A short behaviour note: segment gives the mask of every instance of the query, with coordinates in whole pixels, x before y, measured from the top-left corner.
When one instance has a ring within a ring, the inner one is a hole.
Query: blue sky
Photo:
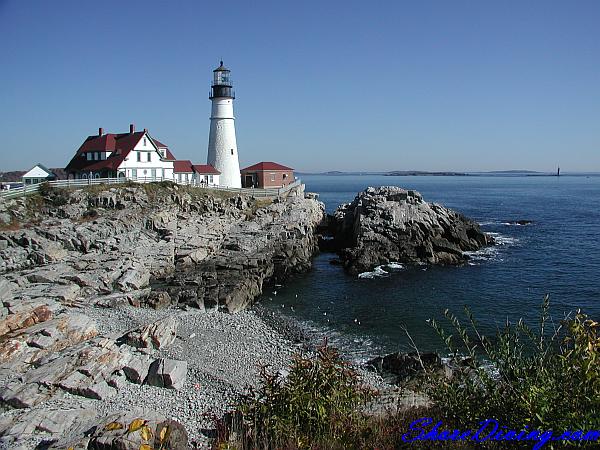
[[[42,1],[0,0],[0,52],[2,59],[0,74],[0,170],[26,169],[39,161],[51,167],[64,167],[85,137],[101,127],[110,132],[124,132],[132,122],[169,145],[177,157],[205,163],[208,138],[210,102],[207,98],[213,69],[222,58],[231,69],[237,95],[235,106],[238,146],[242,166],[262,160],[274,160],[303,171],[340,170],[489,170],[518,169],[578,171],[600,171],[600,1],[461,1],[319,2],[81,1]]]

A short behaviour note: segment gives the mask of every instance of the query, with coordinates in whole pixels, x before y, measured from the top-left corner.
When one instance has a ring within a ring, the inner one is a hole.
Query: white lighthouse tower
[[[241,188],[241,179],[236,140],[233,110],[233,100],[235,96],[230,77],[230,70],[226,69],[221,61],[219,67],[213,71],[214,77],[211,92],[209,96],[212,102],[212,108],[210,120],[210,128],[207,163],[221,172],[219,184],[231,187]]]

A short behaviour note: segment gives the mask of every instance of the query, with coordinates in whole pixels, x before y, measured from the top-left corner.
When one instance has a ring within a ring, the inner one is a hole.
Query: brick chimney
[[[135,126],[134,124],[130,124],[130,133],[134,133],[135,131]]]
[[[98,135],[101,136],[103,135],[103,129],[101,126],[98,130]]]

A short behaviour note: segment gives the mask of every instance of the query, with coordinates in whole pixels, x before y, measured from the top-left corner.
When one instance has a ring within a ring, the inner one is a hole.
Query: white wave
[[[522,223],[514,222],[514,221],[512,222],[503,222],[500,224],[507,226],[528,226],[533,224],[532,222]]]
[[[485,221],[481,222],[478,222],[479,226],[483,226],[496,225],[500,224],[502,222],[494,221]]]
[[[494,237],[495,245],[482,248],[476,251],[468,251],[463,254],[469,257],[468,265],[475,266],[473,265],[478,265],[482,262],[497,261],[502,262],[503,260],[502,256],[503,252],[503,248],[509,247],[517,244],[519,241],[518,239],[495,232],[490,232],[486,233]]]
[[[515,244],[520,241],[516,238],[500,234],[500,233],[491,232],[487,234],[491,235],[494,238],[496,245],[515,245]]]
[[[383,347],[375,342],[372,336],[339,331],[329,326],[318,325],[309,320],[301,321],[295,320],[314,345],[320,345],[326,338],[329,345],[338,349],[342,355],[349,359],[352,363],[361,365],[373,358],[373,355],[381,354],[385,354]]]
[[[469,257],[468,265],[477,265],[477,262],[494,260],[499,261],[503,261],[499,256],[499,252],[498,248],[494,247],[486,247],[476,251],[468,251],[463,254]]]
[[[365,279],[369,279],[385,277],[389,275],[389,273],[382,268],[385,266],[377,266],[373,271],[360,273],[357,278]]]
[[[390,263],[382,265],[375,267],[373,271],[369,272],[364,272],[359,274],[357,278],[365,279],[369,279],[386,277],[390,275],[390,271],[394,271],[404,269],[404,265],[400,263],[396,262],[390,262]]]

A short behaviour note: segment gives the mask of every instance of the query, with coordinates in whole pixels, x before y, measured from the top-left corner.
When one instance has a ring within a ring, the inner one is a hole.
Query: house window
[[[137,169],[132,169],[131,172],[133,178],[137,178]]]
[[[165,157],[165,150],[163,149],[159,149],[159,153],[162,159],[163,158]]]
[[[91,152],[88,152],[86,155],[87,160],[90,161],[92,160],[92,156],[93,156]]]
[[[152,153],[150,152],[148,152],[147,155],[147,162],[151,162],[151,157]]]
[[[208,182],[212,184],[213,182],[213,175],[209,175],[208,178]]]
[[[275,173],[270,173],[270,181],[274,182],[276,178],[274,177],[276,177]]]
[[[31,184],[31,179],[25,179],[25,184],[27,185]]]
[[[151,169],[151,176],[152,180],[155,180],[156,178],[156,169],[152,168],[154,169]]]
[[[143,143],[144,146],[147,146],[147,140],[148,139],[144,138]]]
[[[141,162],[141,152],[138,151],[137,154],[137,162]]]

